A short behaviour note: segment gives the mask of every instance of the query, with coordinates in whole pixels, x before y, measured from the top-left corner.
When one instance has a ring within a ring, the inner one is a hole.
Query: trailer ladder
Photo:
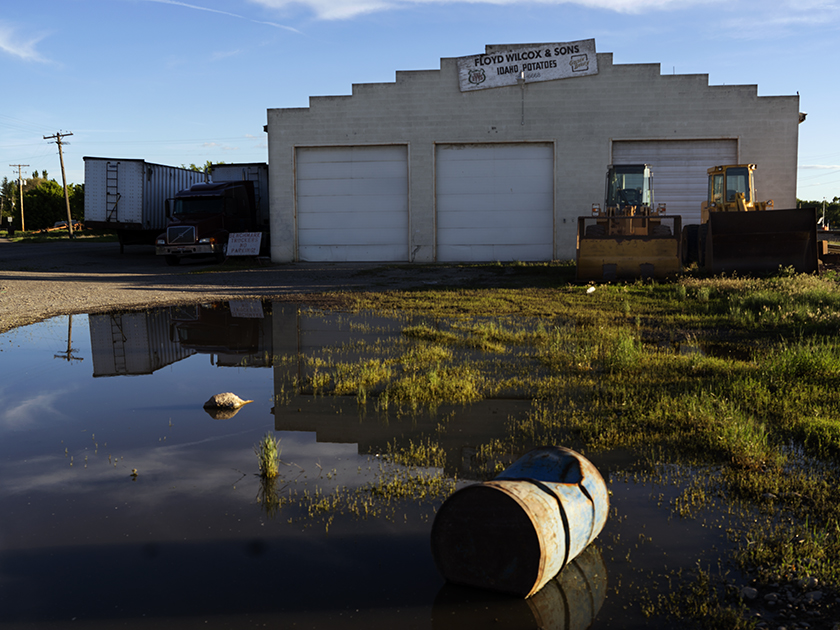
[[[118,218],[117,213],[118,205],[121,195],[119,191],[119,183],[118,178],[119,166],[119,162],[106,162],[106,221],[110,221]]]
[[[127,374],[126,350],[125,346],[127,339],[123,330],[123,323],[121,317],[112,315],[110,317],[114,367],[115,374]]]

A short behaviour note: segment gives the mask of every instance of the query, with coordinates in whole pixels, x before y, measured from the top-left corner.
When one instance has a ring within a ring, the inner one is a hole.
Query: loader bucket
[[[779,267],[792,267],[799,273],[815,272],[818,268],[818,253],[816,229],[816,209],[790,209],[744,212],[710,212],[706,240],[706,265],[712,272],[767,273],[777,271]]]
[[[579,217],[576,262],[576,277],[578,281],[607,281],[643,278],[663,278],[681,271],[681,221],[679,216],[659,218],[661,227],[646,234],[633,233],[629,226],[631,218],[611,218],[609,222],[614,230],[593,229],[601,226],[593,225],[597,218]],[[628,226],[622,226],[621,222],[627,222]]]

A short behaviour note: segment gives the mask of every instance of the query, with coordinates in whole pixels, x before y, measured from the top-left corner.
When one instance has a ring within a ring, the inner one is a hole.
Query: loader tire
[[[699,225],[697,242],[698,262],[698,266],[702,268],[706,266],[706,246],[708,231],[708,224],[704,224],[700,226]]]
[[[652,236],[662,236],[671,237],[672,233],[670,226],[666,225],[661,225],[661,224],[652,228]]]
[[[586,237],[601,237],[606,236],[606,230],[604,226],[598,225],[591,225],[587,226],[586,225],[585,234]]]
[[[698,262],[698,238],[699,224],[689,224],[683,229],[682,240],[682,248],[683,264],[686,266]]]

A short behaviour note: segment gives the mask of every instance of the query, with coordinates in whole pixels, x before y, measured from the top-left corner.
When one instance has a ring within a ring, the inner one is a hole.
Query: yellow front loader
[[[665,216],[665,204],[655,206],[650,165],[610,165],[607,172],[604,208],[599,204],[593,204],[591,216],[578,218],[576,258],[578,281],[605,281],[642,278],[662,278],[681,271],[681,216]]]
[[[708,169],[708,198],[701,206],[701,225],[686,225],[682,233],[684,264],[695,263],[713,273],[729,272],[750,273],[765,273],[777,271],[779,267],[792,267],[798,272],[813,272],[818,270],[818,253],[816,227],[816,211],[812,209],[775,210],[773,201],[757,201],[754,180],[755,164],[720,165]]]

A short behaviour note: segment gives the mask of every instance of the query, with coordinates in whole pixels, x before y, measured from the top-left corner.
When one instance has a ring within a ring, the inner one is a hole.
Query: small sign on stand
[[[240,233],[230,233],[228,243],[227,256],[258,256],[260,251],[262,232],[242,232]]]

